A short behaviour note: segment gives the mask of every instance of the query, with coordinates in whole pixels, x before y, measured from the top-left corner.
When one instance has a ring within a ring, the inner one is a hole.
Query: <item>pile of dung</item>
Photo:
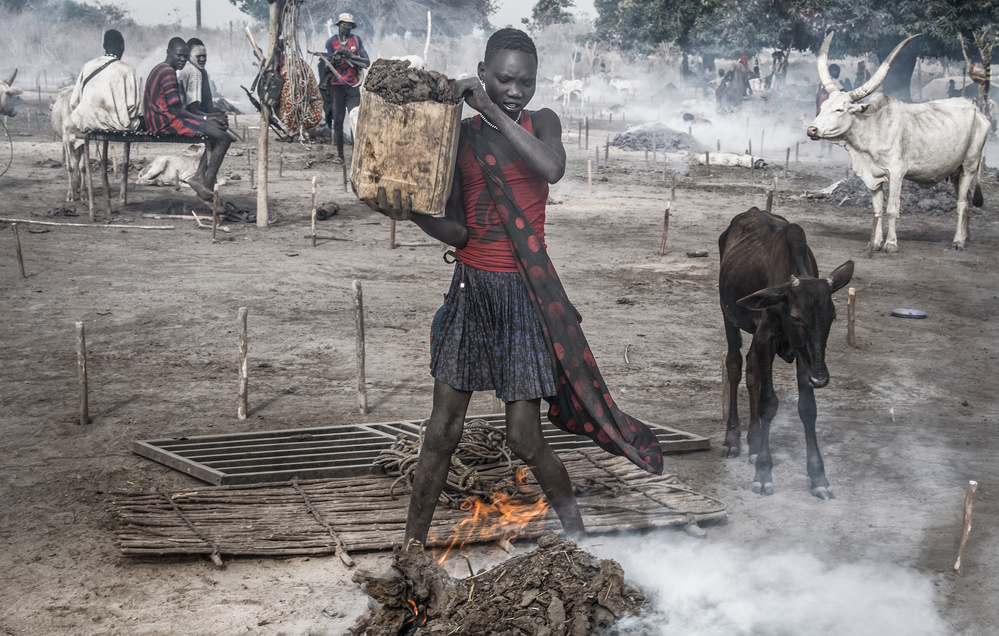
[[[586,636],[597,634],[628,636],[628,632],[616,630],[615,625],[622,617],[639,615],[646,599],[643,593],[625,584],[623,568],[614,560],[599,560],[572,542],[553,534],[539,538],[536,550],[513,557],[491,569],[463,579],[454,579],[439,565],[432,554],[415,545],[405,552],[399,547],[394,553],[392,574],[381,578],[360,572],[353,577],[377,603],[350,630],[350,634],[372,636],[472,634],[487,636]]]
[[[460,97],[454,94],[453,82],[444,75],[435,71],[411,68],[408,60],[393,60],[379,59],[372,64],[364,83],[365,88],[388,102],[400,105],[408,103],[428,101],[449,104],[454,104],[460,102]]]
[[[901,189],[900,210],[902,214],[956,214],[957,198],[955,188],[949,180],[945,180],[927,189],[911,181],[903,180]],[[851,172],[849,178],[838,181],[819,191],[806,191],[805,198],[813,200],[818,199],[826,199],[839,205],[846,204],[864,207],[864,213],[870,213],[871,199],[871,192],[859,177]],[[888,199],[888,184],[883,184],[885,203]]]
[[[611,141],[611,145],[615,147],[634,151],[653,150],[653,143],[659,152],[676,153],[689,151],[698,152],[704,152],[709,149],[695,141],[685,132],[677,131],[659,122],[654,122],[633,127],[618,135]]]

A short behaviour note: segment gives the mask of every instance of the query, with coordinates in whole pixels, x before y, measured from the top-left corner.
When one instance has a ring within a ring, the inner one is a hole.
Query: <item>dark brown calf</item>
[[[751,462],[755,456],[756,470],[752,489],[756,494],[773,495],[772,462],[769,444],[770,424],[778,409],[778,400],[773,387],[773,360],[778,355],[787,362],[795,362],[798,390],[798,412],[804,426],[807,446],[807,469],[813,495],[822,499],[832,499],[815,435],[816,407],[813,389],[828,385],[829,377],[824,358],[829,331],[836,314],[831,295],[850,281],[855,263],[848,261],[836,269],[826,278],[819,278],[817,264],[800,227],[779,216],[766,213],[754,207],[736,216],[718,241],[721,258],[719,288],[728,348],[726,369],[732,389],[722,457],[737,457],[740,452],[740,425],[737,409],[737,390],[742,374],[741,331],[753,334],[753,339],[746,357],[746,382],[750,399],[750,422],[747,437]]]

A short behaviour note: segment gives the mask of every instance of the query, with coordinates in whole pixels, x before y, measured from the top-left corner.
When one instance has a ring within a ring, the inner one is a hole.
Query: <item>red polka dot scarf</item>
[[[613,454],[624,456],[638,466],[654,474],[663,474],[663,458],[659,442],[655,435],[643,422],[626,414],[617,407],[604,382],[580,326],[580,318],[568,299],[550,258],[521,209],[516,203],[512,192],[482,132],[466,120],[464,127],[477,163],[484,174],[498,214],[509,236],[518,268],[532,300],[537,302],[536,306],[543,330],[552,352],[558,395],[549,398],[548,419],[562,430],[590,437],[599,447]]]

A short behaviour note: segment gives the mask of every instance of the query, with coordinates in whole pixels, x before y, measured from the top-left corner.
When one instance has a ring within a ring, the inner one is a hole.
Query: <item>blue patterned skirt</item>
[[[434,378],[461,391],[495,391],[503,402],[535,399],[555,395],[556,389],[551,354],[543,333],[541,324],[519,273],[515,272],[493,272],[472,268],[458,261],[444,306],[436,320],[430,366]]]

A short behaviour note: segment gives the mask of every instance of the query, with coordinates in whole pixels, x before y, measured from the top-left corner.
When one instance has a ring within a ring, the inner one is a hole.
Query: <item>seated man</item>
[[[198,172],[186,181],[203,200],[212,200],[212,192],[219,169],[231,142],[227,129],[228,125],[226,115],[218,113],[197,114],[189,111],[182,104],[178,88],[177,72],[187,64],[189,56],[189,46],[178,36],[170,40],[165,61],[154,67],[146,83],[144,98],[146,127],[150,132],[189,136],[206,135],[208,152],[203,155]]]
[[[188,63],[182,69],[177,72],[181,100],[184,106],[189,112],[200,115],[204,115],[215,112],[213,97],[210,83],[205,65],[207,61],[207,51],[203,42],[198,38],[191,38],[187,42],[190,51]]]
[[[84,65],[70,97],[71,121],[78,131],[101,130],[132,131],[140,128],[140,105],[138,84],[134,69],[121,60],[124,50],[124,42],[121,32],[112,29],[105,32],[103,41],[104,55],[88,62]]]

